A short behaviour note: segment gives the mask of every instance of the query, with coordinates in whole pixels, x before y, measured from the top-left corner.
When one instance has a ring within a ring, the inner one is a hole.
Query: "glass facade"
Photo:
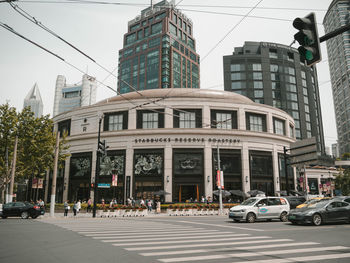
[[[154,5],[154,9],[148,8],[141,12],[141,17],[133,20],[129,22],[129,30],[124,37],[124,48],[119,53],[118,92],[123,93],[132,92],[138,90],[162,88],[199,88],[199,56],[196,52],[195,47],[195,41],[192,35],[192,22],[183,15],[179,13],[179,10],[171,8],[164,8],[164,5],[173,5],[169,2],[163,1]]]

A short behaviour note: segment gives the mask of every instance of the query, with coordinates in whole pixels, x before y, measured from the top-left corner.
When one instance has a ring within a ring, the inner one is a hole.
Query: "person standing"
[[[87,202],[87,213],[92,211],[91,210],[92,201],[90,197]]]
[[[81,208],[81,202],[82,201],[78,200],[77,205],[77,212],[78,214]]]
[[[73,207],[73,211],[75,217],[77,214],[78,206],[77,201],[75,201]]]
[[[64,203],[64,217],[67,217],[68,215],[68,214],[70,207],[67,199]]]
[[[140,206],[143,207],[145,206],[145,203],[143,199],[141,198],[140,202]]]
[[[158,200],[156,206],[156,211],[157,213],[161,213],[161,204],[160,200]]]

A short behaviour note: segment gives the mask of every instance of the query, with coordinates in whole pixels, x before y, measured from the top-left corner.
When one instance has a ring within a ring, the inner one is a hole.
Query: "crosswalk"
[[[79,234],[125,250],[131,253],[136,253],[148,259],[148,262],[228,262],[240,263],[244,262],[257,263],[279,263],[302,262],[326,262],[344,259],[346,263],[350,261],[350,247],[334,245],[330,246],[324,246],[318,242],[300,242],[287,238],[274,238],[263,233],[258,234],[250,232],[242,233],[235,233],[233,229],[216,230],[190,224],[182,225],[171,222],[157,222],[148,220],[130,219],[85,219],[82,223],[74,220],[53,220],[48,222]]]

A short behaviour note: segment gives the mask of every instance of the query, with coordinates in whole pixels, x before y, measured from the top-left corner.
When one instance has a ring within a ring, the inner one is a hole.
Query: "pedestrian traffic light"
[[[106,146],[106,142],[104,139],[103,141],[99,141],[98,144],[98,152],[100,152],[103,156],[107,156],[107,149],[110,147]]]
[[[301,45],[298,49],[301,59],[301,60],[306,62],[307,66],[311,66],[320,61],[321,59],[320,44],[319,40],[317,27],[315,13],[310,13],[309,15],[303,18],[296,18],[293,22],[293,27],[300,31],[294,35],[294,39]]]

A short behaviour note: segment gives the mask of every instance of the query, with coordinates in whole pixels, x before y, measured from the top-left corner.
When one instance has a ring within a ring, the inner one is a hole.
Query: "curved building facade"
[[[217,189],[216,178],[219,157],[221,169],[224,175],[224,186],[226,190],[241,190],[245,192],[255,189],[262,190],[270,196],[285,188],[285,176],[283,170],[283,147],[289,148],[291,142],[295,142],[294,134],[295,126],[293,118],[282,110],[266,105],[256,103],[241,95],[231,92],[195,89],[174,89],[170,90],[157,89],[130,93],[107,99],[91,106],[83,107],[54,116],[55,129],[68,132],[68,142],[70,146],[70,157],[66,160],[60,173],[64,187],[62,198],[71,200],[93,198],[92,184],[95,177],[98,125],[101,118],[101,140],[105,140],[108,146],[107,157],[103,158],[100,166],[98,200],[117,198],[118,202],[124,202],[127,197],[150,199],[154,197],[154,192],[161,190],[168,192],[165,196],[165,202],[183,202],[187,200],[200,200],[201,196],[213,197],[213,191]],[[289,183],[292,190],[295,184],[295,176],[289,175]]]

